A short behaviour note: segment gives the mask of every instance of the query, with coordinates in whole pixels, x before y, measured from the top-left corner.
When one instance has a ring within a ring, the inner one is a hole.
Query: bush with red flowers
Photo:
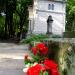
[[[47,57],[48,51],[48,47],[43,43],[39,43],[37,44],[33,47],[32,47],[31,51],[32,49],[33,57],[35,62],[41,62]]]
[[[47,55],[48,51],[48,47],[44,46],[46,45],[42,43],[37,44],[34,48],[33,46],[32,51],[34,54],[35,56],[38,52],[40,55]]]
[[[34,74],[39,75],[59,75],[58,68],[57,64],[52,60],[46,59],[43,64],[44,65],[38,64],[37,64],[29,68],[27,72],[27,75],[36,75]]]
[[[29,58],[28,60],[28,56],[25,56],[25,63],[26,61],[25,65],[28,63],[33,64],[31,65],[27,68],[27,75],[59,75],[58,69],[58,65],[56,64],[54,60],[50,59],[48,59],[48,54],[47,56],[48,52],[48,47],[43,43],[39,43],[37,44],[33,47],[32,46],[31,52],[32,50],[33,56],[32,57],[34,62],[32,62]],[[35,63],[36,61],[36,65]]]

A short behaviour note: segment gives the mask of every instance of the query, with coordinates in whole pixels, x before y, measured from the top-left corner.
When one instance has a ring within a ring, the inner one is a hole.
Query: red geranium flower
[[[35,56],[37,53],[37,51],[36,47],[32,47],[32,51]]]
[[[52,69],[52,75],[59,75],[59,73],[57,69]]]
[[[45,68],[39,64],[37,64],[34,66],[29,68],[27,72],[27,75],[40,75],[41,70],[43,70],[44,72]]]
[[[40,75],[40,72],[43,71],[43,72],[47,70],[47,72],[48,70],[50,74],[53,75],[59,75],[57,67],[57,65],[54,61],[50,60],[47,59],[46,61],[45,59],[44,66],[40,65],[41,64],[36,64],[36,65],[29,68],[27,72],[27,75],[36,75],[34,74],[39,75]]]
[[[48,52],[48,48],[46,47],[42,48],[39,49],[40,54],[46,55]]]
[[[27,60],[28,59],[28,55],[25,55],[24,60]]]
[[[40,43],[36,45],[36,48],[39,50],[40,54],[46,55],[48,51],[48,49],[45,45],[44,43]]]
[[[46,55],[48,53],[48,49],[49,48],[45,47],[44,48],[43,54]]]
[[[44,61],[44,65],[49,67],[51,69],[56,69],[57,68],[57,64],[52,60],[47,59],[47,60]]]
[[[46,44],[40,43],[38,44],[34,47],[32,47],[32,51],[34,54],[35,56],[37,53],[37,52],[41,54],[42,55],[46,55],[48,52],[48,48],[44,45]]]
[[[39,43],[35,46],[38,48],[44,48],[45,46],[45,44],[43,43]]]
[[[44,61],[45,68],[49,70],[50,70],[52,75],[59,75],[59,73],[57,67],[58,67],[57,64],[52,60],[48,60],[48,59]]]

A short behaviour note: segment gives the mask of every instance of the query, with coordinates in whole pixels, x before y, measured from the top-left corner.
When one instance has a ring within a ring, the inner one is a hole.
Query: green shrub
[[[52,38],[62,38],[62,36],[60,35],[52,35]]]
[[[48,38],[48,36],[43,34],[40,34],[36,35],[32,34],[32,35],[27,37],[27,38],[22,40],[21,43],[30,43],[34,41],[37,41],[35,42],[40,41],[41,41],[47,38]]]

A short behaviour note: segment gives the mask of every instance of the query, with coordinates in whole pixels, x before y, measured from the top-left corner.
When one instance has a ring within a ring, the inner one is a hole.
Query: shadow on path
[[[0,39],[0,43],[15,43],[17,44],[21,41],[17,38],[10,38],[8,39]]]

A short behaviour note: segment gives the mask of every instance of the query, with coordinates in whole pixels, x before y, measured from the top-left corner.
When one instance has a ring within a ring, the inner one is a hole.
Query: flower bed
[[[49,50],[47,46],[43,43],[39,43],[37,44],[33,47],[32,47],[31,51],[32,55],[32,59],[31,57],[30,59],[28,55],[25,55],[24,64],[25,62],[25,68],[22,70],[28,74],[26,75],[59,75],[58,68],[58,64],[53,60],[48,57],[48,54]]]

